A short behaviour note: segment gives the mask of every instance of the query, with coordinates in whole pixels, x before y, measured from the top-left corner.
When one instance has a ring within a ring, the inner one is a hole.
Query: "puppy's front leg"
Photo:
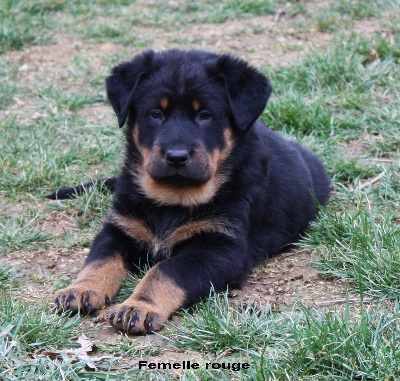
[[[89,264],[84,267],[76,279],[71,285],[64,289],[57,291],[55,295],[55,303],[56,307],[59,312],[72,311],[70,312],[90,313],[103,308],[105,305],[109,305],[111,301],[117,294],[120,288],[121,284],[127,273],[121,257],[117,254],[116,255],[103,260],[96,261]]]
[[[71,285],[64,289],[57,291],[54,299],[56,308],[58,312],[63,312],[67,311],[85,313],[90,313],[103,308],[106,305],[110,304],[113,298],[117,295],[122,283],[128,272],[124,258],[124,249],[119,242],[125,241],[120,237],[120,233],[114,228],[106,225],[96,238],[83,268],[77,278]]]
[[[129,298],[115,308],[113,313],[109,316],[110,324],[116,328],[127,333],[138,334],[150,332],[159,330],[172,314],[176,310],[184,306],[186,299],[186,291],[180,286],[175,281],[170,275],[165,272],[159,263],[148,271]]]
[[[208,296],[211,286],[217,291],[225,291],[228,286],[239,287],[248,274],[251,264],[245,262],[246,255],[243,255],[246,248],[231,239],[211,233],[207,238],[198,239],[182,244],[173,257],[158,263],[150,269],[128,299],[115,307],[109,318],[111,325],[120,330],[128,333],[141,334],[159,330],[172,314],[176,310],[185,306],[199,301],[203,297]]]

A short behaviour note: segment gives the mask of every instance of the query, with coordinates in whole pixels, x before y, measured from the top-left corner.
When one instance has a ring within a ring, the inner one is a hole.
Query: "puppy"
[[[313,153],[275,133],[258,120],[271,93],[271,87],[266,77],[243,61],[232,56],[196,51],[171,50],[158,53],[147,51],[115,67],[106,81],[107,94],[121,127],[125,125],[126,145],[125,160],[119,177],[106,180],[115,193],[114,200],[102,229],[95,239],[82,271],[70,286],[55,293],[55,303],[59,311],[77,311],[91,313],[111,303],[129,271],[135,271],[139,265],[148,264],[152,266],[128,299],[115,307],[109,317],[112,326],[127,333],[140,334],[159,330],[175,310],[194,303],[208,295],[212,285],[216,291],[240,287],[253,267],[270,256],[278,253],[296,240],[316,215],[318,204],[324,205],[329,198],[330,183],[322,164]],[[71,197],[71,190],[82,191],[82,187],[61,190],[49,197]]]

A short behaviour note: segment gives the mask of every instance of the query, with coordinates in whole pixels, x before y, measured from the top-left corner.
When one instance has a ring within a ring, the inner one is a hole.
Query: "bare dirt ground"
[[[155,49],[163,49],[169,47],[198,48],[229,52],[242,56],[258,67],[278,64],[291,64],[312,48],[324,46],[333,37],[328,33],[322,33],[314,29],[302,33],[291,25],[302,20],[283,15],[278,19],[274,16],[255,17],[251,19],[230,21],[219,25],[197,25],[182,31],[168,32],[146,27],[138,27],[137,33],[152,42],[150,46]],[[271,303],[277,311],[291,307],[297,299],[306,305],[316,307],[339,303],[346,297],[342,282],[325,278],[319,274],[311,262],[313,258],[309,252],[303,252],[293,249],[269,260],[255,269],[246,286],[240,293],[241,298],[263,304]],[[80,83],[68,74],[74,56],[83,55],[92,62],[93,67],[104,67],[109,61],[111,55],[120,55],[127,58],[137,53],[137,49],[124,47],[111,43],[101,43],[84,40],[71,36],[59,35],[53,45],[31,47],[21,51],[7,53],[8,58],[21,66],[17,80],[23,82],[51,84],[62,82],[68,91],[78,90],[84,84],[82,79]],[[85,248],[64,249],[54,247],[28,252],[22,251],[3,256],[0,260],[19,269],[30,277],[24,288],[24,297],[42,302],[51,301],[54,292],[53,281],[63,275],[75,278],[81,267],[89,249]],[[100,316],[88,318],[85,325],[102,327],[101,337],[92,338],[96,345],[113,343],[121,335],[111,328],[101,312]],[[57,234],[65,230],[73,232],[76,228],[66,214],[54,213],[41,222],[44,230]],[[79,112],[93,120],[114,123],[110,110],[105,106],[95,106],[85,108]],[[125,341],[135,340],[136,346],[145,350],[161,341],[157,335],[135,338],[123,337]],[[367,34],[384,28],[376,21],[364,21],[356,22],[355,29]],[[160,358],[177,359],[190,357],[189,353],[165,350]],[[28,96],[15,104],[14,109],[18,111],[22,104],[30,105],[33,114],[36,101]],[[198,358],[199,354],[193,355]]]

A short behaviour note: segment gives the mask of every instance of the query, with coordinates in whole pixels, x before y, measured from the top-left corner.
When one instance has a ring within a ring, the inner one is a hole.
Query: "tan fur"
[[[224,130],[224,134],[225,146],[223,149],[215,149],[211,154],[211,161],[214,168],[215,166],[215,172],[217,172],[219,168],[229,155],[233,147],[234,143],[234,138],[231,129],[227,128]]]
[[[135,143],[143,159],[142,165],[138,168],[133,168],[131,172],[143,192],[146,196],[163,205],[181,205],[185,207],[192,207],[209,202],[214,196],[223,183],[227,180],[227,176],[219,172],[219,168],[229,155],[234,145],[234,139],[233,134],[230,128],[224,128],[225,147],[222,149],[216,149],[210,154],[208,158],[204,158],[208,163],[207,170],[211,173],[211,178],[206,184],[185,186],[178,187],[170,184],[166,184],[158,182],[149,175],[148,170],[156,156],[159,155],[159,148],[155,146],[152,151],[142,146],[139,142],[140,125],[136,124],[133,130],[133,135]],[[203,154],[199,150],[198,155]]]
[[[151,177],[146,169],[150,164],[152,160],[152,154],[142,147],[139,149],[144,159],[143,167],[139,168],[135,168],[134,175],[141,189],[146,196],[163,205],[181,205],[185,207],[192,207],[209,202],[214,196],[223,183],[227,180],[227,176],[219,172],[220,167],[229,155],[234,145],[234,139],[231,130],[228,128],[224,130],[224,135],[226,143],[224,149],[215,149],[209,156],[209,164],[207,169],[211,174],[211,178],[206,184],[183,186],[179,187],[169,184],[160,183],[153,179]]]
[[[194,206],[206,203],[211,200],[225,180],[227,179],[223,176],[214,177],[205,184],[181,187],[177,187],[169,184],[163,184],[158,182],[151,178],[147,172],[143,172],[139,180],[141,188],[146,195],[147,196],[162,205],[181,205],[187,207],[194,207]]]
[[[129,217],[121,215],[116,212],[112,210],[111,211],[108,217],[108,221],[114,225],[122,229],[127,235],[135,240],[139,243],[151,247],[154,245],[156,239],[154,235],[145,223],[145,222],[137,218],[133,217]]]
[[[163,243],[163,247],[165,247],[167,252],[171,252],[172,248],[180,243],[189,239],[200,233],[221,233],[228,236],[234,236],[232,226],[227,220],[220,218],[211,218],[213,219],[208,219],[196,221],[191,221],[181,226],[176,229],[167,237]]]
[[[117,255],[108,259],[91,263],[83,268],[74,282],[68,287],[57,292],[54,298],[58,299],[59,310],[64,311],[69,309],[76,310],[79,308],[84,312],[86,308],[85,303],[87,300],[94,309],[101,309],[117,295],[123,280],[128,274],[121,257]],[[68,297],[70,302],[70,306],[66,305]],[[69,298],[71,296],[75,298]]]
[[[138,149],[140,153],[143,158],[144,162],[148,163],[148,162],[150,158],[150,154],[151,154],[150,150],[146,148],[139,143],[139,138],[140,128],[139,124],[136,124],[134,127],[133,132],[133,136],[136,146]]]
[[[132,295],[126,300],[115,308],[113,312],[114,317],[111,320],[111,324],[126,332],[131,328],[130,323],[133,317],[137,318],[134,329],[136,333],[145,333],[150,330],[155,331],[160,329],[161,325],[165,323],[175,310],[183,307],[186,295],[184,291],[176,284],[174,280],[166,275],[158,269],[158,264],[148,271],[144,277],[136,287]],[[145,327],[145,323],[151,319],[152,321],[152,328]]]
[[[198,100],[194,100],[192,104],[193,108],[195,112],[198,112],[201,106],[200,102]]]
[[[167,98],[165,97],[163,97],[160,102],[161,108],[165,111],[167,108],[169,104],[169,102]]]
[[[193,237],[198,234],[210,232],[211,233],[220,233],[229,236],[234,236],[233,225],[227,220],[223,218],[213,218],[187,222],[175,229],[166,232],[165,237],[156,237],[144,221],[135,217],[123,216],[112,210],[108,217],[108,222],[118,227],[126,234],[133,239],[147,247],[152,254],[153,258],[161,257],[166,258],[170,257],[172,251],[175,246]]]

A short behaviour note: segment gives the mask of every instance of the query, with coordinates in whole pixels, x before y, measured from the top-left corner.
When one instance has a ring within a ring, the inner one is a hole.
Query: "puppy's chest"
[[[109,213],[108,222],[119,228],[128,236],[133,239],[145,249],[147,249],[154,260],[159,260],[168,258],[172,255],[175,248],[181,243],[189,240],[201,234],[210,233],[217,233],[232,237],[234,236],[233,225],[231,221],[226,217],[214,215],[191,215],[187,216],[177,215],[163,215],[162,213],[143,216],[122,215],[114,210]]]

